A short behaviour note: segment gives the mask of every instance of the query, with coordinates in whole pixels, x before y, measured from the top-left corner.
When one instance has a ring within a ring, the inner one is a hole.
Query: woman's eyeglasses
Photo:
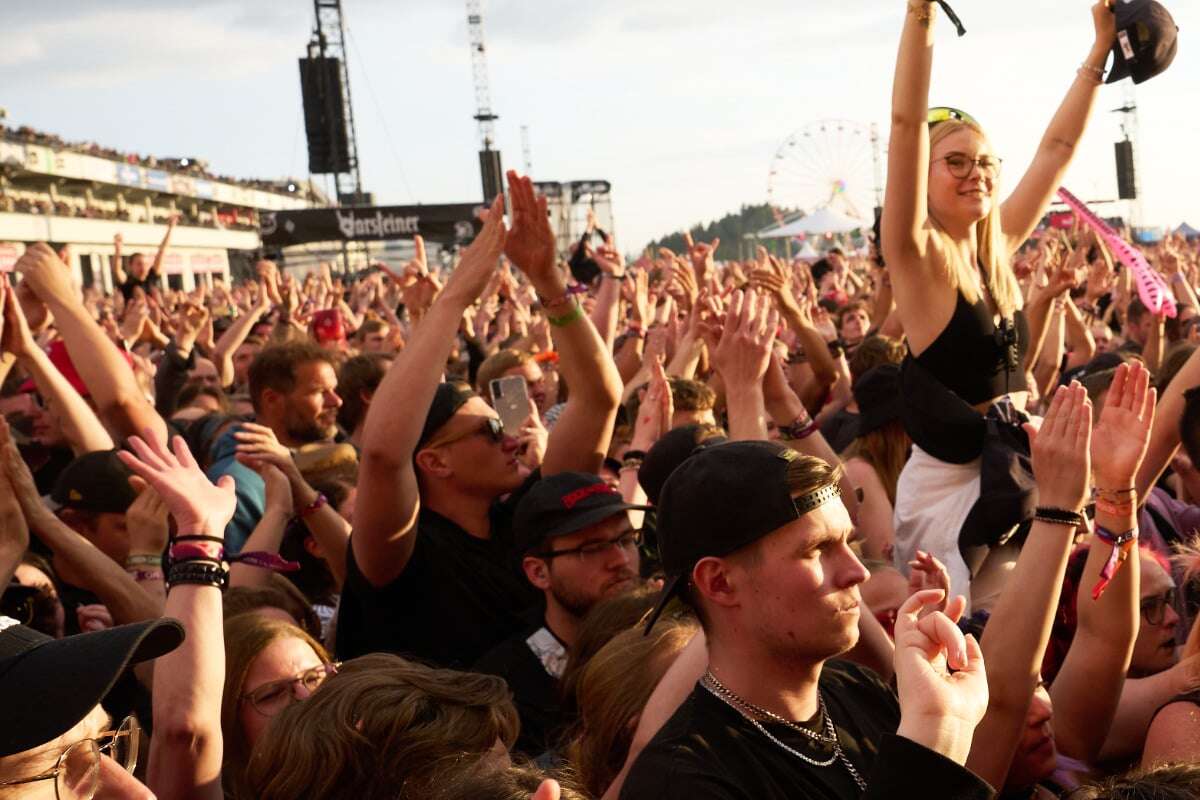
[[[273,717],[294,701],[302,698],[297,696],[297,687],[302,686],[311,695],[328,677],[337,673],[341,662],[335,662],[318,665],[288,678],[266,683],[243,695],[241,699],[248,700],[259,714],[266,717]]]
[[[1172,588],[1165,592],[1142,601],[1140,607],[1142,615],[1148,624],[1154,626],[1161,625],[1165,619],[1166,608],[1175,606],[1179,592],[1176,588]]]
[[[953,153],[935,161],[944,161],[951,175],[959,180],[969,177],[975,167],[979,167],[980,175],[986,179],[994,179],[999,175],[1002,163],[1001,159],[986,155],[974,158],[958,153]]]
[[[136,768],[141,730],[135,718],[131,716],[124,719],[117,729],[98,734],[95,738],[85,739],[71,745],[61,753],[53,769],[39,775],[17,780],[0,782],[0,787],[22,785],[47,780],[55,780],[55,800],[92,800],[100,786],[101,756],[106,755],[131,774]]]

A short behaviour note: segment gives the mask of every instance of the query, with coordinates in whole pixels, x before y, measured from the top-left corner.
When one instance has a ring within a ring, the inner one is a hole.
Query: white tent
[[[810,235],[845,233],[870,226],[867,222],[848,216],[824,206],[807,215],[787,222],[782,225],[776,224],[761,230],[756,234],[757,238],[791,238]]]
[[[806,240],[796,255],[797,258],[807,261],[816,261],[821,255],[815,250],[810,242]]]

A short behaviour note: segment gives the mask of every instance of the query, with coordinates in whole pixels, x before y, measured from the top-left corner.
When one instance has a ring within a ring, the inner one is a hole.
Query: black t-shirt
[[[148,295],[152,287],[159,285],[160,279],[159,273],[155,270],[149,270],[144,277],[140,279],[136,277],[131,273],[127,273],[126,280],[117,286],[126,301],[130,300],[133,295],[135,288],[140,288]]]
[[[503,677],[510,687],[521,722],[520,734],[514,749],[533,758],[553,748],[564,725],[559,681],[566,661],[566,648],[548,628],[540,623],[535,627],[527,628],[493,648],[474,665],[474,671]]]
[[[376,589],[361,573],[348,543],[347,572],[337,622],[336,650],[339,658],[347,659],[371,652],[384,651],[414,657],[441,667],[467,669],[485,653],[529,624],[525,615],[542,598],[520,571],[513,545],[512,518],[515,505],[539,474],[535,472],[525,484],[505,501],[494,504],[491,511],[491,539],[476,538],[450,520],[423,506],[417,523],[415,549],[403,572],[388,585]]]
[[[821,672],[820,687],[844,753],[869,785],[864,796],[846,768],[837,760],[825,767],[808,764],[767,738],[740,713],[699,685],[640,754],[621,789],[621,800],[773,800],[907,797],[906,787],[919,788],[917,796],[942,800],[992,797],[991,788],[967,770],[936,753],[892,734],[900,723],[899,707],[894,693],[873,672],[848,662],[830,661]],[[764,721],[763,727],[785,744],[812,759],[823,762],[835,754],[832,747],[821,745],[787,726]],[[806,726],[815,730],[820,721],[813,718]]]

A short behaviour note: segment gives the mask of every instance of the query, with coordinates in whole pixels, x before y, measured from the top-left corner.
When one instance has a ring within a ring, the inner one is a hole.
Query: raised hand
[[[898,611],[895,626],[895,668],[902,722],[897,733],[935,750],[960,763],[965,762],[974,729],[987,711],[988,690],[982,652],[973,635],[964,636],[955,623],[965,604],[961,596],[950,602],[948,612],[930,611],[922,615],[923,608],[943,602],[944,592],[934,589],[919,592],[908,598]]]
[[[1102,47],[1107,50],[1112,47],[1116,34],[1116,27],[1115,14],[1113,10],[1113,0],[1102,0],[1092,6],[1091,10],[1095,32],[1095,42],[1098,49]]]
[[[117,455],[125,465],[149,484],[164,500],[171,514],[176,520],[178,532],[182,535],[199,534],[223,538],[225,527],[232,517],[236,506],[233,477],[224,474],[215,486],[199,468],[182,437],[175,436],[172,443],[173,449],[169,449],[152,428],[146,428],[142,437],[130,436],[129,443],[137,456],[121,450]]]
[[[611,245],[606,245],[599,248],[595,254],[594,259],[602,271],[608,275],[625,275],[625,261],[623,255]]]
[[[294,511],[294,504],[292,486],[288,476],[273,464],[265,461],[259,461],[254,468],[257,473],[264,481],[265,490],[264,513],[270,513],[281,519],[290,519]]]
[[[744,292],[737,290],[731,299],[719,340],[713,341],[712,326],[706,325],[706,338],[715,368],[720,372],[728,387],[760,385],[767,368],[778,322],[778,314],[764,298],[760,299],[752,288]]]
[[[496,270],[499,257],[504,250],[508,235],[503,218],[503,197],[499,196],[492,203],[482,229],[473,242],[464,250],[458,263],[446,283],[443,294],[466,306],[474,302],[481,294]]]
[[[1092,434],[1092,407],[1085,388],[1073,380],[1070,386],[1059,386],[1039,430],[1027,423],[1024,427],[1031,443],[1033,473],[1037,484],[1039,505],[1073,511],[1082,509],[1088,492],[1090,476],[1090,453]]]
[[[138,495],[126,512],[126,523],[129,539],[131,555],[140,554],[157,555],[162,553],[168,540],[169,532],[168,508],[166,504],[154,489],[150,488],[144,479],[134,476],[129,482]]]
[[[950,595],[951,581],[948,570],[940,560],[925,551],[918,550],[914,559],[907,563],[910,570],[908,587],[910,596],[920,592],[932,589],[940,590],[943,594],[941,601],[933,605],[933,610],[945,612]]]
[[[69,302],[78,299],[78,294],[72,282],[70,270],[47,244],[39,242],[29,246],[14,266],[14,270],[23,276],[22,287],[26,286],[43,302],[48,304]]]
[[[663,366],[660,360],[656,358],[649,362],[650,378],[646,392],[640,403],[631,443],[631,449],[646,451],[664,434],[670,430],[674,411],[672,395]]]
[[[694,242],[690,232],[684,232],[684,239],[688,255],[698,281],[703,284],[708,276],[715,273],[714,257],[720,242],[719,237],[714,239],[711,244]]]
[[[1097,487],[1112,490],[1125,489],[1133,486],[1135,477],[1146,451],[1153,422],[1156,402],[1156,390],[1149,386],[1149,371],[1140,362],[1132,365],[1125,363],[1117,368],[1097,425],[1092,433],[1091,452],[1094,473]]]
[[[555,240],[548,220],[546,199],[535,195],[531,178],[520,176],[514,171],[507,172],[512,210],[512,227],[504,244],[504,253],[529,279],[540,294],[547,299],[557,298],[565,292],[565,280],[557,268]]]
[[[530,401],[530,415],[517,431],[516,436],[518,443],[518,458],[524,467],[531,471],[541,465],[548,442],[548,432],[542,423],[536,405]]]
[[[37,346],[22,308],[6,274],[0,277],[0,308],[2,308],[2,326],[3,332],[0,336],[0,350],[9,353],[18,358],[26,356]]]

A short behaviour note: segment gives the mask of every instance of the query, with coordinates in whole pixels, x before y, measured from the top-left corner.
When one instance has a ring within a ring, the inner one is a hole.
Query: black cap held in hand
[[[138,496],[127,480],[133,474],[118,458],[114,449],[87,453],[70,462],[57,479],[50,496],[51,501],[59,508],[71,508],[91,512],[124,514]]]
[[[513,523],[517,553],[526,554],[542,549],[550,539],[575,533],[629,510],[648,510],[647,506],[627,504],[619,492],[598,476],[589,473],[565,472],[537,481],[526,493],[517,506]]]
[[[900,368],[898,364],[887,363],[876,366],[861,375],[852,388],[853,395],[859,408],[859,420],[857,436],[860,437],[877,430],[892,421],[900,419],[903,406],[900,391]]]
[[[1176,55],[1178,28],[1169,12],[1155,0],[1117,0],[1114,9],[1116,17],[1116,39],[1112,50],[1114,58],[1112,67],[1106,81],[1111,84],[1130,76],[1135,84],[1139,84],[1159,74],[1168,68]]]
[[[659,498],[657,531],[660,558],[668,578],[646,628],[648,632],[670,599],[684,590],[693,567],[701,558],[726,556],[788,524],[840,493],[836,483],[820,487],[801,497],[793,498],[787,484],[788,465],[804,456],[783,444],[769,441],[734,441],[702,448],[677,467],[667,479]]]

